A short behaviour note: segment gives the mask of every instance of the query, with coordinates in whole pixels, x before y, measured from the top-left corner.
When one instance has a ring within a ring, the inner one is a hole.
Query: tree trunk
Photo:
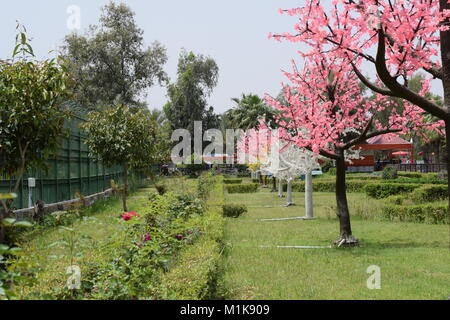
[[[306,174],[305,179],[305,204],[306,218],[308,219],[312,219],[314,218],[313,211],[313,191],[312,176],[312,172],[310,171]]]
[[[446,145],[447,159],[446,163],[447,167],[447,176],[448,186],[447,190],[448,196],[448,223],[450,224],[450,176],[450,128],[450,121],[446,121]],[[450,245],[449,243],[449,247],[450,249]]]
[[[444,105],[447,110],[447,119],[442,119],[445,121],[446,131],[446,143],[447,165],[447,172],[448,186],[450,187],[450,31],[448,30],[446,31],[441,31],[440,34],[441,56],[442,64],[442,80],[444,95]],[[441,12],[445,9],[450,9],[450,5],[447,0],[439,0]],[[450,223],[450,189],[448,191],[449,199],[448,218]]]
[[[281,179],[278,179],[278,197],[282,198],[283,196],[283,183]]]
[[[287,189],[287,201],[286,206],[289,206],[294,205],[292,198],[292,179],[290,179],[288,180]]]
[[[123,166],[124,170],[124,185],[123,189],[122,198],[123,208],[124,212],[128,212],[127,205],[128,187],[128,165],[126,164]]]
[[[339,219],[340,227],[340,238],[335,241],[335,244],[342,246],[358,246],[358,240],[352,236],[352,232],[347,198],[346,191],[346,175],[345,160],[343,150],[340,150],[339,154],[340,158],[336,162],[336,198],[338,210],[337,214]]]

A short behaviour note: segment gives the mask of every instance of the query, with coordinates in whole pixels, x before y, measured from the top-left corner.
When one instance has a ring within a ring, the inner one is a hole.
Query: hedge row
[[[222,215],[223,191],[221,185],[216,185],[213,190],[210,199],[207,204],[209,209],[205,213],[203,220],[203,227],[202,234],[198,240],[192,245],[186,248],[180,253],[176,266],[167,273],[163,275],[161,283],[161,290],[162,294],[161,299],[170,300],[199,300],[207,298],[215,288],[215,281],[218,275],[219,269],[218,267],[221,256],[224,222]]]
[[[243,179],[227,178],[226,177],[223,181],[224,184],[241,184],[243,180]]]
[[[225,183],[224,187],[224,190],[231,194],[238,193],[253,193],[257,192],[258,188],[258,184],[254,183],[250,183],[248,184],[234,184],[236,185],[231,184],[227,185]]]
[[[313,182],[313,192],[335,192],[336,188],[336,184],[335,180],[317,180]],[[364,191],[364,187],[369,182],[365,181],[351,180],[346,182],[347,192],[355,193]],[[305,182],[293,182],[292,185],[292,191],[297,192],[305,192]],[[283,189],[286,193],[287,189],[287,185],[285,182],[283,185]]]
[[[366,184],[364,188],[365,193],[369,196],[373,198],[378,199],[386,198],[391,196],[400,194],[414,191],[416,189],[421,187],[423,185],[417,184],[411,184],[389,183],[372,183],[370,184]]]
[[[448,211],[448,205],[423,204],[421,205],[406,206],[398,205],[386,205],[383,209],[383,215],[387,218],[393,221],[396,220],[400,221],[413,222],[423,223],[438,224],[449,224]]]
[[[414,202],[418,203],[422,203],[438,201],[443,200],[448,198],[448,188],[445,184],[445,186],[437,185],[429,185],[427,186],[423,186],[417,189],[412,193],[410,197]]]

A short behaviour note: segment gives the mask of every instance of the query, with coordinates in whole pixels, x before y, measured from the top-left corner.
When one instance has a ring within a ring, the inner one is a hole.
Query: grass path
[[[361,240],[362,247],[353,249],[294,249],[260,248],[267,245],[300,246],[329,246],[332,240],[338,238],[338,222],[334,215],[334,193],[318,193],[314,194],[316,221],[289,221],[263,222],[259,219],[272,218],[297,217],[304,215],[303,193],[294,193],[297,206],[286,208],[280,206],[283,201],[267,191],[255,194],[238,194],[227,195],[227,203],[241,203],[248,206],[250,212],[237,219],[227,219],[225,232],[226,256],[224,282],[229,291],[227,298],[238,299],[435,299],[445,300],[450,294],[450,269],[449,226],[389,222],[376,219],[364,219],[360,217],[353,217],[352,224],[355,236]],[[349,194],[350,211],[370,218],[382,203],[360,194]],[[381,269],[381,290],[369,290],[366,284],[369,276],[366,272],[370,265],[378,265]]]

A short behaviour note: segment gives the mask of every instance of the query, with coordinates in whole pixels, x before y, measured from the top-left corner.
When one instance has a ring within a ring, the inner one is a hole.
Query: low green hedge
[[[336,192],[336,184],[335,180],[315,180],[313,183],[313,192]],[[349,180],[351,181],[346,181],[347,191],[348,192],[356,193],[360,192],[364,192],[364,187],[369,181]],[[305,182],[292,182],[292,191],[297,192],[305,192]],[[287,185],[285,182],[283,185],[283,189],[286,193],[287,189]]]
[[[383,215],[390,220],[394,221],[396,220],[400,221],[413,222],[423,223],[438,224],[449,224],[448,215],[448,205],[432,204],[427,204],[408,206],[397,205],[387,204],[383,209]]]
[[[167,300],[201,300],[207,298],[215,289],[215,282],[218,276],[219,270],[219,262],[221,258],[222,243],[224,226],[224,220],[220,203],[223,203],[223,191],[218,184],[214,189],[208,202],[209,209],[205,212],[202,234],[198,240],[192,245],[185,248],[180,254],[175,267],[163,275],[160,287],[161,294],[160,299]]]
[[[229,179],[225,178],[223,181],[224,184],[241,184],[243,180],[244,179],[237,179],[231,178],[233,179],[227,178]]]
[[[419,188],[415,190],[411,193],[410,198],[416,203],[422,203],[438,201],[443,200],[448,198],[448,187],[439,185],[427,185]]]
[[[231,184],[227,185],[225,183],[224,187],[224,190],[231,194],[238,193],[253,193],[257,192],[258,188],[258,184],[254,183],[250,183],[248,184],[234,184],[236,185]]]
[[[247,207],[244,205],[231,204],[227,204],[222,206],[223,212],[223,216],[228,217],[237,218],[241,215],[247,212]]]
[[[422,186],[419,184],[411,184],[389,183],[371,183],[365,185],[364,190],[367,195],[373,198],[378,199],[386,198],[390,196],[396,195],[413,191]]]

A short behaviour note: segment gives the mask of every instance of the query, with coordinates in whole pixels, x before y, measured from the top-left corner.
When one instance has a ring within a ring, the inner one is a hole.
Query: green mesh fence
[[[48,166],[48,171],[32,170],[24,175],[18,192],[18,196],[13,205],[14,209],[28,208],[28,177],[36,178],[36,186],[33,190],[32,201],[42,200],[47,204],[74,199],[76,194],[80,193],[85,196],[104,191],[110,188],[110,181],[122,182],[123,169],[119,166],[113,167],[105,167],[96,159],[89,156],[88,147],[84,142],[84,138],[79,125],[84,119],[77,117],[70,120],[66,121],[65,130],[62,136],[62,143],[57,155],[52,157],[47,160]],[[4,176],[0,178],[0,193],[10,191],[10,181]],[[133,172],[135,178],[144,179],[143,172]]]

